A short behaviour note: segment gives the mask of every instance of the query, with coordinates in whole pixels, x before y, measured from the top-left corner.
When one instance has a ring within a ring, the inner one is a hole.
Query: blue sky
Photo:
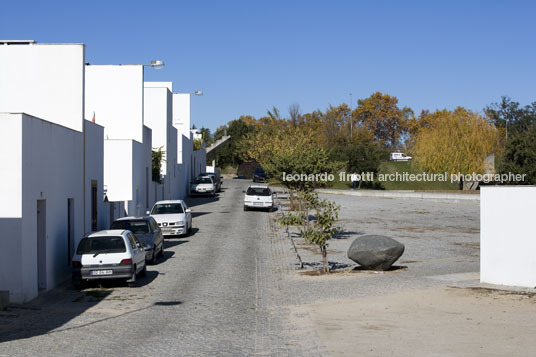
[[[45,1],[4,1],[0,15],[0,39],[31,39],[44,43],[86,43],[86,61],[95,64],[146,63],[153,59],[163,59],[167,66],[160,71],[146,70],[146,80],[172,80],[175,92],[205,91],[203,97],[192,97],[192,121],[199,127],[215,128],[243,114],[262,116],[275,104],[285,116],[291,103],[298,103],[304,113],[349,101],[349,93],[353,94],[354,104],[377,90],[398,97],[401,105],[409,106],[419,113],[421,109],[453,108],[459,105],[477,111],[506,94],[524,105],[536,100],[536,47],[534,43],[536,32],[536,2],[529,1],[245,1]]]

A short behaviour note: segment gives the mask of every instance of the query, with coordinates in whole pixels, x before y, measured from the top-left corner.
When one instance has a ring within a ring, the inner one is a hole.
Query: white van
[[[412,160],[412,157],[410,156],[405,155],[404,153],[396,152],[394,153],[390,153],[390,161],[408,161]]]

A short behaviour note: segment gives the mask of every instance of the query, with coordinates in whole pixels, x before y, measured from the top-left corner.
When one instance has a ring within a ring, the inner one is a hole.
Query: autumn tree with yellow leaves
[[[413,139],[413,148],[412,152],[418,165],[428,172],[432,173],[465,174],[484,173],[484,161],[487,155],[500,151],[500,133],[490,121],[480,115],[462,107],[458,107],[454,111],[438,110],[432,113],[422,113],[419,119],[422,125],[416,124],[415,129],[415,135]]]

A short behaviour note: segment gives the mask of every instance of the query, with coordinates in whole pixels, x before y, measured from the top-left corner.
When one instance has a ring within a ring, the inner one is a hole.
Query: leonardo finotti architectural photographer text
[[[515,174],[510,172],[501,174],[479,174],[475,173],[467,174],[458,173],[449,175],[447,172],[439,174],[424,173],[415,174],[406,172],[385,174],[381,173],[376,175],[372,172],[349,174],[341,171],[338,175],[340,181],[345,181],[349,182],[356,181],[372,182],[376,180],[382,182],[401,182],[405,181],[410,182],[432,182],[436,181],[445,182],[449,181],[452,183],[462,181],[477,181],[486,183],[493,182],[505,183],[506,182],[524,182],[526,179],[526,174]],[[327,172],[314,174],[293,174],[283,172],[282,179],[287,182],[298,181],[326,182],[335,180],[335,175]]]

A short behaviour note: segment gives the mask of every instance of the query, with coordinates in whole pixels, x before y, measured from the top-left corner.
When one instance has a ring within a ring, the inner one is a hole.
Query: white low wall
[[[493,284],[526,287],[536,287],[536,240],[535,221],[536,187],[532,186],[497,186],[491,187],[483,186],[481,190],[481,271],[480,276],[481,282]]]

